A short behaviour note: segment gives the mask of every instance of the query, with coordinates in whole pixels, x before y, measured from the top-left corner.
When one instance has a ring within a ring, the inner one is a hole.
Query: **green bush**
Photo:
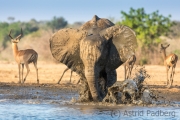
[[[179,58],[180,56],[180,50],[178,49],[179,50],[174,50],[173,53],[177,55]]]
[[[133,29],[136,33],[137,37],[138,45],[142,54],[138,57],[142,57],[141,58],[139,62],[142,64],[151,63],[147,60],[150,60],[149,56],[146,55],[151,53],[149,52],[156,52],[158,45],[162,42],[160,38],[160,36],[167,36],[170,31],[171,26],[175,23],[170,20],[170,15],[167,17],[164,16],[159,14],[159,11],[156,11],[149,14],[147,14],[143,8],[136,9],[130,8],[129,14],[123,11],[121,11],[122,16],[122,20],[116,23],[117,24],[121,24],[126,25]]]

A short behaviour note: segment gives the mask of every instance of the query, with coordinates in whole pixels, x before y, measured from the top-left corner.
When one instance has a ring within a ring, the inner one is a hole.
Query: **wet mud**
[[[14,99],[18,100],[25,99],[30,99],[47,100],[69,100],[73,97],[78,97],[77,86],[69,84],[64,85],[48,84],[27,84],[29,83],[24,84],[6,83],[0,83],[0,99]]]
[[[79,85],[69,84],[63,84],[59,85],[53,84],[39,84],[41,85],[33,84],[28,84],[0,83],[0,119],[10,119],[8,120],[16,119],[20,120],[31,119],[87,119],[145,119],[158,119],[156,118],[165,119],[179,119],[180,98],[179,94],[180,88],[176,86],[176,87],[169,89],[166,88],[166,86],[149,86],[150,89],[155,91],[161,95],[166,97],[166,102],[167,103],[163,102],[164,98],[160,100],[160,104],[143,105],[127,104],[118,104],[103,102],[78,102],[77,100],[79,97],[78,91],[79,89]],[[158,114],[159,112],[164,113],[171,113],[167,115],[162,114]],[[118,81],[117,84],[121,84]]]
[[[112,106],[118,106],[118,104],[110,103],[100,102],[99,103],[89,102],[80,103],[78,100],[79,96],[78,92],[79,90],[79,86],[81,85],[69,84],[63,84],[59,85],[55,84],[27,84],[29,83],[24,84],[6,83],[0,83],[0,100],[8,99],[9,100],[24,100],[28,99],[35,100],[42,100],[40,101],[46,100],[50,100],[53,104],[53,102],[57,102],[59,104],[64,104],[64,101],[66,101],[66,105],[93,105]],[[180,87],[178,86],[176,86],[170,89],[163,85],[157,85],[159,86],[154,85],[150,85],[149,88],[151,90],[157,94],[159,103],[158,105],[158,101],[156,104],[152,104],[150,105],[156,106],[160,105],[161,106],[176,106],[180,107],[180,97],[179,95],[180,91]],[[119,82],[115,83],[118,84],[122,84]],[[128,105],[126,104],[119,104],[120,105]],[[134,104],[129,104],[132,105],[136,105]],[[144,105],[139,105],[142,106]]]

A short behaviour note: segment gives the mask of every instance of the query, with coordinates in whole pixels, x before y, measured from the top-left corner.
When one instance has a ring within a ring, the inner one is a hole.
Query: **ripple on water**
[[[78,105],[64,104],[69,102],[68,101],[36,100],[13,100],[4,99],[0,100],[0,119],[16,120],[41,119],[79,119],[131,119],[151,119],[149,120],[156,119],[179,119],[180,117],[180,107],[154,107],[156,106],[151,107],[129,106],[107,106],[88,104],[76,104]]]

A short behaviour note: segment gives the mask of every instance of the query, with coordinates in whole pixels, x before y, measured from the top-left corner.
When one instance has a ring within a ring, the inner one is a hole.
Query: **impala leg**
[[[170,67],[168,66],[166,66],[166,70],[167,78],[167,86],[169,84],[168,73]]]
[[[64,73],[70,68],[66,68],[63,73],[61,77],[57,83],[58,84],[59,84],[61,80],[64,75]]]
[[[172,72],[171,75],[172,73],[171,78],[171,87],[173,83],[173,80],[175,72],[175,66],[173,66],[172,68]]]
[[[26,79],[28,74],[29,74],[30,71],[28,63],[25,63],[25,64],[27,71],[26,75],[23,82],[24,83]]]
[[[83,80],[81,76],[76,84],[78,84],[82,81],[80,80]]]
[[[131,76],[131,72],[132,72],[133,65],[130,65],[129,68],[128,78],[132,77]]]
[[[127,75],[126,79],[130,78],[129,77],[130,71],[130,66],[128,66],[127,69]]]
[[[23,79],[23,74],[24,68],[24,64],[22,64],[22,81]],[[23,84],[23,81],[22,82]]]
[[[79,84],[81,79],[82,78],[80,78],[76,84]]]
[[[21,78],[20,71],[21,67],[19,63],[18,65],[19,75],[19,79],[18,83],[21,83]]]
[[[173,68],[173,74],[172,78],[174,79],[175,69],[176,65],[174,65]]]
[[[127,75],[126,71],[127,73],[126,65],[124,65],[124,80],[126,80],[126,73]]]
[[[33,62],[34,66],[36,70],[37,80],[37,84],[39,84],[38,72],[37,63],[38,62]]]
[[[132,71],[134,64],[133,62],[130,69],[130,76],[128,77],[131,77]]]
[[[170,79],[169,82],[170,82],[168,86],[168,88],[171,88],[173,80],[173,76],[172,78],[173,74],[173,66],[172,66],[170,75]]]
[[[127,79],[129,79],[131,75],[132,65],[128,65],[128,68],[127,73],[128,71]]]
[[[131,66],[129,76],[130,79],[132,71],[132,66]]]
[[[71,70],[70,81],[71,84],[71,80],[73,71]]]

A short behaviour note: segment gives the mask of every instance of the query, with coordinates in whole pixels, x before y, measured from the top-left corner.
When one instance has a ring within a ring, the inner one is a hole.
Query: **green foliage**
[[[16,22],[10,23],[5,22],[1,23],[0,21],[0,47],[2,48],[6,48],[7,46],[7,42],[11,40],[10,39],[8,35],[11,29],[12,29],[11,37],[12,36],[14,38],[20,34],[21,34],[21,27],[23,30],[23,35],[26,35],[30,33],[38,30],[40,28],[37,26],[37,22],[36,24],[32,24],[30,20],[30,22],[18,22],[20,21]]]
[[[169,29],[171,30],[168,35],[170,38],[179,38],[180,36],[180,21],[174,21],[174,23],[172,27]]]
[[[174,50],[173,53],[175,53],[179,58],[180,56],[180,50],[178,49],[179,50]]]
[[[41,37],[41,31],[39,30],[30,34],[32,35],[30,36],[35,37]]]
[[[130,8],[129,14],[123,11],[121,11],[122,17],[122,21],[121,21],[116,24],[121,24],[126,25],[130,27],[134,30],[135,30],[137,36],[138,42],[140,47],[149,47],[152,45],[156,45],[156,46],[162,41],[158,38],[163,35],[166,36],[167,34],[170,30],[170,28],[173,24],[174,23],[170,21],[170,15],[167,17],[162,16],[164,15],[159,15],[159,13],[160,12],[156,11],[150,14],[147,14],[143,8],[136,9]]]
[[[68,23],[63,17],[54,17],[53,20],[49,21],[47,24],[48,26],[52,28],[53,32],[55,30],[57,30],[65,27]]]
[[[21,32],[21,27],[23,30],[23,35],[25,35],[33,33],[32,35],[35,36],[39,36],[39,33],[37,31],[40,29],[52,29],[53,31],[61,28],[63,28],[69,23],[62,17],[55,17],[50,21],[37,21],[34,19],[29,20],[31,21],[25,22],[19,22],[21,21],[14,22],[14,20],[15,18],[8,17],[10,18],[7,18],[11,21],[10,23],[6,22],[0,22],[0,50],[1,50],[7,47],[7,42],[11,40],[10,39],[8,35],[11,29],[12,29],[12,34],[11,32],[12,37],[14,37],[18,36]]]
[[[75,22],[72,24],[68,24],[67,28],[68,27],[78,29],[79,28],[85,23],[83,22]]]
[[[148,63],[148,62],[147,58],[142,57],[144,58],[140,59],[139,63],[141,64],[139,65],[143,65]]]
[[[129,14],[123,11],[121,11],[122,16],[122,20],[116,23],[126,25],[133,29],[136,32],[138,44],[138,47],[139,45],[138,52],[142,53],[138,56],[139,58],[139,64],[143,65],[144,64],[149,64],[152,59],[153,56],[149,56],[155,54],[159,53],[158,52],[158,48],[157,50],[158,45],[162,42],[160,38],[160,36],[167,36],[170,31],[171,31],[170,29],[174,24],[170,19],[171,16],[165,17],[164,16],[159,14],[159,11],[156,11],[149,14],[147,14],[143,8],[136,9],[130,8]]]

